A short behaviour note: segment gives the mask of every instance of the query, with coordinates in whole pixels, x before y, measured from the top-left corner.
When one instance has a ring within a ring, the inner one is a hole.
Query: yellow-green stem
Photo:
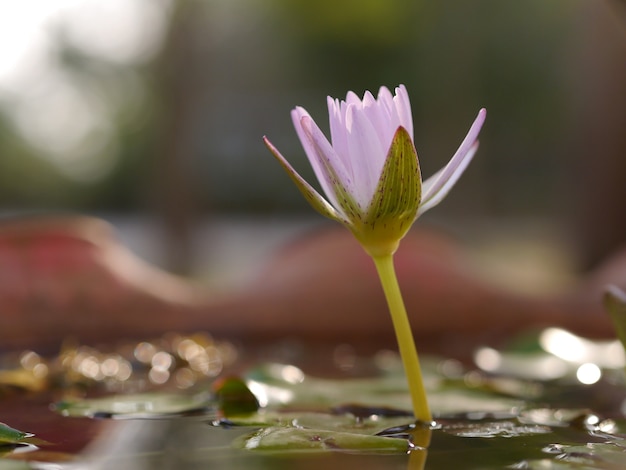
[[[411,329],[394,268],[393,254],[378,256],[372,256],[386,297],[394,328],[409,387],[415,417],[422,422],[430,423],[432,419],[423,382],[420,364]]]

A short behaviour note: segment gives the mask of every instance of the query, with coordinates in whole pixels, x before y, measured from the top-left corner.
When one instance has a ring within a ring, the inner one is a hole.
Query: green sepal
[[[332,205],[324,198],[305,180],[299,175],[282,155],[269,141],[265,136],[263,139],[266,146],[278,161],[283,168],[310,205],[318,212],[322,215],[331,219],[345,224],[346,222]]]
[[[422,181],[416,149],[410,136],[406,129],[399,127],[394,136],[372,200],[364,218],[360,225],[352,228],[356,237],[370,254],[376,256],[390,254],[396,250],[398,243],[404,236],[416,218],[421,199],[421,191]]]

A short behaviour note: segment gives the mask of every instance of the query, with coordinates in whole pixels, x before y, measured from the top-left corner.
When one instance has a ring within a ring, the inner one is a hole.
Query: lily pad
[[[262,410],[257,413],[245,416],[239,416],[213,423],[231,426],[264,427],[286,427],[320,429],[331,431],[346,432],[358,434],[369,434],[373,435],[392,427],[407,425],[411,423],[412,419],[408,417],[385,417],[374,415],[367,418],[357,417],[348,413],[338,414],[311,412],[286,412]]]
[[[64,416],[81,417],[116,418],[120,419],[127,418],[157,418],[193,415],[204,415],[211,416],[216,414],[215,405],[208,394],[203,393],[195,395],[156,393],[144,393],[146,394],[118,395],[101,398],[70,400],[56,403],[53,408]]]
[[[0,423],[0,446],[8,444],[15,444],[22,443],[24,440],[33,436],[33,434],[21,431],[13,428],[3,423]]]
[[[585,470],[603,469],[604,470],[623,470],[626,457],[626,448],[623,443],[615,442],[607,442],[603,443],[589,443],[585,445],[577,446],[563,446],[562,453],[557,456],[555,460],[542,459],[540,460],[523,462],[523,466],[513,468],[522,468],[542,470],[564,470],[568,469]]]
[[[406,453],[412,448],[408,440],[345,432],[293,427],[268,427],[259,430],[249,435],[236,439],[232,445],[244,449],[262,451],[313,451],[321,452],[342,450],[347,451],[353,450],[390,453]]]
[[[339,379],[329,379],[310,376],[294,370],[294,365],[265,364],[246,374],[246,385],[254,393],[262,407],[278,408],[285,407],[311,409],[327,409],[348,404],[365,405],[370,409],[389,407],[392,403],[396,410],[410,414],[411,406],[407,383],[401,369],[388,372],[369,378]],[[428,390],[431,409],[436,414],[448,414],[463,411],[503,411],[511,409],[523,403],[520,399],[504,397],[498,391],[478,388],[471,389],[446,386],[446,382],[426,368],[425,381]]]
[[[28,470],[33,468],[26,462],[10,459],[4,459],[0,458],[0,470]]]

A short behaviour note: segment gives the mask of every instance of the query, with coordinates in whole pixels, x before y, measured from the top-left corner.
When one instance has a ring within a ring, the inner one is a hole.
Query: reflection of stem
[[[416,427],[412,432],[412,442],[415,447],[410,451],[407,470],[424,470],[427,458],[428,448],[431,439],[432,429],[430,423],[417,423]]]
[[[372,257],[374,261],[381,281],[391,315],[400,352],[409,386],[414,413],[416,418],[424,423],[428,424],[432,421],[422,377],[421,369],[410,325],[396,276],[393,261],[393,254]]]
[[[409,453],[409,457],[408,461],[407,470],[424,470],[426,462],[428,450],[425,448],[419,448],[413,450]]]

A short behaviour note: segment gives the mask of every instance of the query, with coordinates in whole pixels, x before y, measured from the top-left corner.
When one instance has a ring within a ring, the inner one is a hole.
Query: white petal
[[[486,117],[486,109],[481,109],[478,114],[469,131],[462,143],[447,165],[423,183],[422,201],[425,203],[437,193],[441,190],[441,189],[454,174],[457,170],[457,168],[463,165],[463,161],[468,155],[478,136]],[[471,160],[471,156],[468,158]]]
[[[300,120],[302,133],[305,138],[306,144],[303,141],[303,145],[316,175],[327,197],[338,212],[347,219],[347,215],[343,209],[347,203],[339,201],[340,193],[344,192],[350,195],[354,194],[354,187],[351,176],[347,173],[341,160],[336,153],[327,139],[311,117],[307,115]]]
[[[346,96],[346,101],[345,99],[346,104],[355,104],[361,106],[361,100],[353,91],[349,91]]]
[[[474,143],[463,157],[447,176],[446,178],[442,178],[449,165],[444,168],[423,183],[423,189],[428,187],[429,193],[428,197],[424,197],[418,211],[418,217],[425,212],[439,204],[445,198],[448,193],[456,183],[471,161],[477,150],[479,142],[475,141]],[[432,178],[437,178],[437,189],[433,192],[433,183],[428,184]]]
[[[381,111],[380,103],[376,101],[376,100],[370,92],[366,92],[363,101],[363,112],[371,123],[380,141],[383,148],[390,146],[393,135],[389,133],[387,128],[389,124],[388,124],[387,119]]]
[[[338,175],[345,175],[345,170],[343,165],[330,144],[326,138],[310,116],[303,108],[297,107],[291,113],[293,124],[313,170],[327,198],[335,208],[339,208],[333,187],[333,183],[329,175],[328,166],[331,166]]]
[[[391,121],[393,120],[393,116],[395,112],[392,98],[389,93],[390,98],[386,100],[386,93],[384,93],[382,87],[379,93],[377,102],[378,104],[378,112],[381,117],[381,122],[385,123],[386,128],[385,133],[389,132],[387,128],[391,128],[392,126]],[[384,89],[387,93],[389,91],[385,88]]]
[[[367,208],[376,189],[388,149],[383,147],[372,124],[362,111],[350,105],[346,116],[349,123],[348,143],[354,176],[354,185],[353,195],[363,209]]]
[[[411,108],[407,90],[404,85],[401,85],[395,89],[396,94],[394,98],[395,106],[399,117],[400,125],[406,129],[412,140],[414,139],[413,128],[413,121]]]
[[[330,132],[332,145],[336,153],[343,163],[347,173],[353,175],[351,163],[349,159],[349,150],[347,140],[347,133],[345,121],[345,103],[339,101],[328,96],[327,100],[329,115]]]
[[[393,96],[390,91],[387,87],[382,86],[379,90],[377,97],[378,102],[382,104],[383,104],[387,107],[389,107],[393,106]]]
[[[384,125],[383,131],[385,135],[385,141],[389,140],[389,145],[399,126],[403,126],[392,94],[386,87],[381,87],[378,96],[379,112],[381,117],[381,121]]]

